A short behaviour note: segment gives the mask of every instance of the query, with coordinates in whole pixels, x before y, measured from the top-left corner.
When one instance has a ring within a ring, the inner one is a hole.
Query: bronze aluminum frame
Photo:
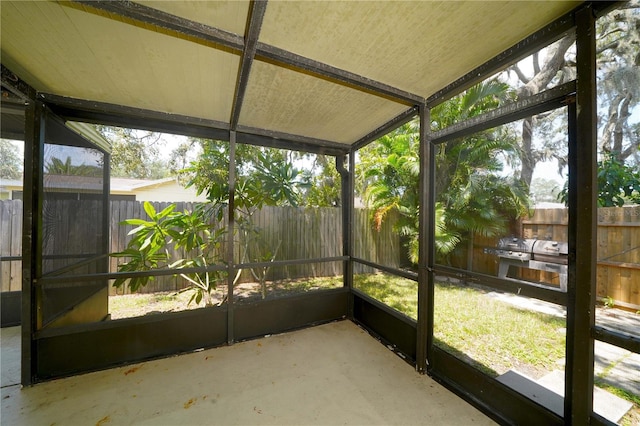
[[[576,12],[576,44],[577,84],[576,103],[569,106],[569,148],[568,163],[569,167],[568,200],[569,219],[568,232],[569,260],[568,264],[567,321],[564,414],[569,423],[577,425],[588,424],[593,412],[594,360],[594,340],[591,334],[595,324],[597,249],[597,145],[596,61],[595,18],[593,7],[587,6]]]
[[[584,291],[578,291],[574,278],[568,294],[532,286],[524,288],[526,295],[562,305],[570,305],[567,321],[568,332],[567,355],[568,367],[565,404],[566,421],[572,424],[581,424],[589,420],[604,424],[610,423],[592,412],[593,372],[593,337],[618,344],[623,347],[638,352],[638,343],[635,339],[594,326],[593,319],[595,261],[593,239],[596,234],[594,229],[595,191],[592,179],[595,172],[596,139],[594,131],[595,95],[595,82],[593,70],[595,59],[583,53],[578,64],[578,83],[572,82],[521,102],[515,106],[509,106],[486,114],[468,122],[460,123],[438,135],[439,144],[447,140],[568,104],[569,132],[574,179],[568,185],[575,195],[578,187],[583,189],[578,199],[584,200],[582,208],[592,213],[581,221],[590,228],[586,235],[578,234],[575,227],[580,207],[572,205],[574,229],[570,231],[570,237],[574,242],[574,247],[584,247],[573,258],[582,258],[581,264],[588,267],[582,270],[582,277],[590,281],[590,288]],[[583,51],[592,52],[595,47],[593,37],[595,16],[612,7],[610,3],[585,4],[578,12],[562,19],[551,33],[558,31],[552,36],[539,38],[537,34],[528,40],[552,40],[578,25],[577,41]],[[428,290],[419,289],[419,306],[428,309],[433,289],[433,272],[443,273],[447,275],[462,275],[466,278],[504,290],[509,289],[499,279],[439,266],[428,267],[428,254],[424,253],[420,261],[421,276],[428,276]],[[497,399],[474,391],[473,381],[467,381],[464,375],[458,375],[461,384],[451,383],[451,378],[440,371],[447,363],[435,361],[436,368],[431,367],[429,372],[460,391],[469,401],[476,401],[485,412],[492,412],[501,398],[523,398],[511,389],[502,389],[504,395]],[[473,76],[474,83],[486,77],[489,69],[495,72],[495,64],[505,65],[525,56],[535,48],[523,41],[527,53],[518,52],[521,48],[510,51],[486,65],[480,77],[475,71],[438,95],[430,106],[446,100],[444,93],[449,97],[469,86]],[[417,326],[428,330],[427,340],[433,341],[433,311],[426,319],[420,318]],[[577,108],[571,95],[577,92],[578,108],[583,108],[582,118],[584,126],[580,137],[576,136]],[[424,206],[433,205],[433,195],[422,189],[420,204],[422,211],[430,211]],[[543,408],[540,414],[551,423],[557,423],[558,417]],[[427,224],[421,221],[421,241],[425,241]],[[427,347],[428,359],[434,354],[433,342]],[[429,129],[423,129],[421,137],[428,141]],[[449,356],[436,349],[436,359]],[[429,179],[424,175],[420,181],[424,186]],[[501,420],[513,419],[513,412]],[[434,171],[434,163],[430,162],[430,170]],[[579,180],[583,186],[576,185],[575,180]],[[575,351],[577,346],[586,352]],[[421,154],[425,155],[425,148],[421,148]],[[585,161],[575,161],[579,157]]]
[[[22,278],[22,295],[21,308],[22,312],[21,349],[21,384],[32,384],[37,374],[37,349],[33,336],[37,322],[37,291],[32,281],[41,274],[42,218],[42,186],[39,178],[43,165],[43,155],[45,108],[43,103],[33,100],[27,104],[25,115],[25,162],[23,208],[23,224],[22,245],[23,249]],[[29,94],[35,98],[35,91],[29,89]]]
[[[38,275],[33,273],[38,263],[33,261],[38,255],[37,242],[38,238],[37,231],[38,227],[33,227],[39,219],[36,213],[40,210],[36,207],[41,201],[40,188],[34,186],[33,175],[41,164],[38,147],[42,140],[42,117],[44,109],[43,98],[36,99],[34,91],[29,88],[16,89],[16,85],[3,79],[2,86],[10,86],[23,95],[28,101],[27,110],[26,155],[27,159],[26,170],[32,170],[31,176],[26,177],[25,186],[30,192],[25,199],[25,205],[29,206],[25,214],[25,259],[23,281],[23,295],[28,297],[23,298],[23,312],[24,318],[29,319],[34,315],[31,281],[31,277]],[[466,76],[434,95],[427,104],[429,108],[462,90],[477,81],[476,78],[484,78],[493,71],[505,66],[544,44],[543,40],[547,42],[560,37],[562,33],[575,25],[573,12],[569,17],[569,21],[564,18],[515,46],[510,50],[488,62],[482,67]],[[479,405],[486,413],[494,412],[501,401],[507,401],[498,396],[492,400],[481,399],[482,392],[472,392],[473,383],[488,385],[494,383],[485,377],[465,382],[464,376],[452,381],[456,376],[455,372],[446,370],[447,366],[456,359],[448,360],[445,353],[442,362],[438,362],[443,352],[433,347],[433,336],[428,323],[433,314],[432,309],[427,318],[420,317],[420,326],[428,331],[427,341],[431,340],[432,344],[428,344],[427,353],[431,353],[430,361],[441,369],[431,367],[430,374],[439,377],[453,389],[457,387],[464,398]],[[596,336],[599,340],[623,343],[637,351],[637,342],[631,341],[600,328],[595,328],[590,324],[591,318],[586,319],[583,315],[591,309],[590,303],[591,297],[573,287],[575,292],[569,301],[568,305],[574,305],[575,311],[568,319],[568,325],[572,330],[573,335],[568,341],[568,347],[575,349],[579,335],[587,338],[589,346],[593,344],[592,338]],[[567,394],[569,410],[564,411],[570,415],[564,420],[570,423],[577,423],[577,419],[589,419],[595,422],[604,422],[599,416],[592,414],[592,408],[588,401],[589,397],[581,397],[577,394],[585,390],[585,383],[574,380],[567,384],[568,390]],[[169,127],[171,123],[182,132],[192,132],[193,127],[199,128],[198,132],[209,134],[217,130],[228,135],[228,125],[223,123],[218,129],[219,122],[212,126],[210,122],[203,126],[203,120],[193,119],[182,117],[171,117],[167,121],[167,115],[156,113],[157,117],[147,116],[148,120],[154,120],[159,129]],[[593,17],[606,8],[611,7],[612,3],[590,3],[585,6],[589,12],[584,12],[578,23],[580,29],[578,33],[579,43],[584,43],[582,48],[588,49],[592,46],[589,31],[593,31]],[[123,108],[116,111],[112,110],[106,114],[102,113],[100,106],[96,106],[94,110],[88,113],[92,109],[86,104],[84,108],[75,108],[71,106],[56,106],[54,102],[50,102],[51,108],[59,112],[69,112],[71,116],[85,114],[96,120],[101,115],[110,120],[115,118],[120,122],[131,120],[131,115],[127,114]],[[581,71],[585,65],[578,63],[578,85],[583,84],[578,89],[578,103],[593,109],[594,104],[588,100],[594,87],[586,71]],[[590,163],[592,160],[594,139],[587,129],[577,148],[579,153],[577,157],[584,156]],[[419,290],[419,305],[429,310],[429,300],[425,301],[433,285],[433,270],[429,270],[429,264],[428,259],[420,280],[424,283],[424,276],[427,275],[427,285],[431,287],[425,294],[424,290]],[[27,384],[32,383],[37,367],[34,363],[34,357],[25,359],[23,351],[23,383]],[[575,376],[580,372],[579,366],[589,365],[589,355],[573,353],[573,364],[567,366],[571,374]],[[589,170],[579,163],[575,175],[576,180],[584,180],[594,169]],[[591,199],[584,202],[585,208],[590,209],[593,215],[593,186],[587,190],[583,189],[584,194]],[[23,345],[30,354],[32,340],[27,326],[23,334]],[[577,250],[581,247],[580,243],[587,242],[583,236],[575,231],[570,231]],[[576,261],[583,262],[591,257],[589,250],[582,252],[576,251]],[[422,190],[421,206],[428,206],[431,195]],[[521,396],[507,389],[505,394],[516,399]],[[575,190],[580,188],[576,181],[571,181],[570,188]],[[504,422],[510,421],[513,417],[505,412]],[[423,254],[420,265],[424,267],[427,254]],[[143,119],[139,115],[133,120],[137,123],[142,123]],[[423,235],[428,234],[425,230],[427,223],[422,222]],[[353,155],[350,155],[350,170],[353,170]],[[423,210],[433,218],[433,212],[426,208]],[[352,232],[351,226],[342,231],[346,234]],[[328,72],[325,78],[329,79],[334,78]],[[348,149],[342,148],[341,153],[347,153]],[[299,64],[300,68],[304,70],[304,64]],[[592,381],[594,377],[589,377],[586,381]],[[265,136],[263,142],[266,142],[269,138]],[[316,146],[317,141],[309,141]],[[350,195],[351,201],[353,193],[351,189]],[[31,230],[36,229],[35,236]],[[584,147],[583,142],[590,146]],[[344,223],[351,224],[347,219]],[[424,176],[421,181],[424,186]],[[464,386],[457,383],[467,383]],[[419,101],[414,105],[420,105]],[[584,90],[581,95],[580,89]]]
[[[235,131],[238,123],[252,65],[256,51],[258,39],[267,5],[266,1],[255,0],[250,2],[249,9],[249,21],[245,33],[244,42],[244,46],[240,61],[235,92],[230,120],[230,128]]]
[[[225,141],[229,140],[230,136],[229,125],[222,122],[178,115],[100,102],[90,101],[43,93],[39,93],[38,98],[43,100],[53,112],[65,119],[91,123],[133,128]],[[260,146],[303,151],[314,153],[332,155],[343,155],[349,152],[349,146],[341,143],[302,136],[253,128],[244,126],[237,126],[236,133],[237,143],[241,143]]]

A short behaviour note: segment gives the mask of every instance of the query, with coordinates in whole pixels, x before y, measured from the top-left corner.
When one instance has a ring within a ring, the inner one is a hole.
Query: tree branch
[[[573,43],[575,39],[575,33],[571,33],[559,41],[556,46],[555,51],[553,51],[540,72],[535,75],[527,84],[518,91],[518,98],[527,97],[537,93],[544,89],[557,74],[562,67],[565,61],[564,57],[566,52]]]
[[[515,72],[518,77],[520,81],[526,85],[530,80],[530,79],[526,77],[522,71],[517,65],[518,64],[514,64],[511,69]]]
[[[533,61],[534,75],[538,74],[540,71],[539,52],[540,51],[536,51],[533,55]]]

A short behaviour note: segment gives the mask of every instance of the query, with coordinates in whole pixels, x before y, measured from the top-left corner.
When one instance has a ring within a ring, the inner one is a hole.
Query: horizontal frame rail
[[[160,269],[144,271],[130,272],[117,272],[85,274],[57,276],[44,276],[34,281],[37,286],[50,288],[67,287],[71,287],[84,282],[108,279],[136,278],[140,277],[163,276],[220,271],[228,270],[228,265],[224,264],[219,264],[206,267],[186,268],[176,269]],[[257,267],[283,267],[283,266],[331,262],[340,262],[349,260],[349,256],[337,256],[331,257],[305,259],[287,260],[268,262],[261,262],[237,264],[232,265],[234,269],[245,269]]]
[[[291,265],[300,265],[316,263],[337,262],[346,261],[350,260],[348,256],[336,256],[332,257],[305,259],[287,260],[259,262],[236,264],[232,265],[234,269],[246,269],[260,267],[279,267]]]
[[[413,107],[393,118],[393,119],[374,130],[357,141],[351,146],[351,152],[355,151],[363,147],[377,139],[396,129],[415,118],[418,113],[418,107]]]
[[[42,276],[51,277],[60,275],[66,272],[71,271],[75,269],[92,263],[102,259],[108,258],[110,256],[107,254],[102,254],[104,255],[93,256],[82,261],[61,268],[47,273]],[[87,256],[69,256],[69,258],[78,258],[85,257]],[[51,258],[44,256],[43,255],[43,259],[47,260]]]
[[[138,108],[122,106],[103,102],[90,101],[45,93],[37,94],[54,113],[68,120],[162,132],[223,141],[229,141],[230,126],[226,123],[217,121],[161,112]],[[245,144],[331,155],[344,155],[350,150],[348,145],[337,142],[243,126],[238,126],[236,142]]]
[[[576,93],[576,82],[574,80],[550,89],[537,94],[508,104],[491,111],[451,125],[444,129],[433,133],[432,142],[438,144],[462,137],[501,125],[548,111],[562,107],[571,101],[570,96]]]
[[[79,285],[83,282],[93,281],[107,279],[130,278],[175,275],[189,273],[196,273],[220,271],[229,269],[227,265],[213,265],[213,266],[193,268],[171,269],[161,269],[145,271],[131,272],[122,272],[100,273],[89,274],[69,275],[50,277],[45,276],[38,279],[34,280],[36,286],[51,288],[64,287],[71,287],[75,285]],[[70,280],[74,282],[69,283]]]
[[[418,274],[414,272],[399,269],[386,266],[380,264],[356,257],[352,257],[351,260],[355,262],[381,270],[385,272],[415,281],[419,280],[418,279]]]
[[[559,290],[549,288],[524,281],[507,280],[492,276],[463,270],[451,267],[436,265],[433,269],[434,274],[447,276],[463,280],[479,285],[514,294],[541,300],[556,304],[562,306],[566,306],[567,302],[567,294]]]
[[[548,45],[561,38],[575,27],[575,11],[570,12],[499,54],[492,59],[474,69],[439,91],[427,98],[427,104],[431,109],[490,76],[502,70],[524,58],[538,50],[542,47]]]
[[[591,332],[594,339],[617,346],[636,353],[640,353],[640,338],[616,331],[615,331],[596,325]]]

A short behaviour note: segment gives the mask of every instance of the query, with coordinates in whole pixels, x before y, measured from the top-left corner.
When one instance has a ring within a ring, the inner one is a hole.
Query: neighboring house
[[[126,198],[134,199],[138,201],[164,201],[171,202],[175,201],[196,202],[202,202],[206,201],[206,196],[202,194],[198,196],[194,188],[185,188],[174,178],[170,177],[156,180],[147,180],[120,178],[111,178],[111,196],[115,199],[119,198],[121,199]]]
[[[15,180],[0,178],[0,200],[13,199],[22,199],[22,193],[23,185],[22,180]],[[18,197],[15,196],[16,192],[19,192],[20,196]]]
[[[205,202],[207,198],[203,195],[197,196],[194,188],[185,188],[174,178],[166,178],[154,180],[131,179],[125,178],[110,178],[110,199],[116,200],[156,201],[175,202],[183,201],[188,202]],[[56,192],[69,198],[78,199],[90,197],[100,193],[102,188],[102,178],[62,175],[45,175],[45,192]],[[14,180],[0,179],[0,199],[22,199],[23,191],[23,184],[21,180]]]

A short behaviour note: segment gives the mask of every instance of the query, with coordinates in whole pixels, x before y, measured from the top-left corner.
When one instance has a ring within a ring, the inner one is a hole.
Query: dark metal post
[[[416,364],[417,372],[425,373],[429,363],[433,338],[434,292],[432,266],[433,268],[434,238],[434,216],[433,212],[434,204],[434,189],[433,191],[435,165],[434,160],[434,147],[431,142],[430,121],[430,111],[424,103],[420,108],[420,142],[419,149],[420,163],[419,186],[419,248],[418,271],[418,302]]]
[[[566,356],[564,413],[567,424],[579,425],[588,424],[593,408],[594,343],[591,333],[595,320],[597,216],[597,164],[595,46],[595,17],[591,6],[587,5],[576,13],[577,90],[576,95],[576,104],[569,105],[569,199],[569,214],[568,237],[569,251]]]
[[[22,385],[32,385],[37,375],[37,357],[35,341],[33,337],[38,327],[39,301],[35,284],[36,279],[42,275],[42,175],[44,132],[44,106],[40,101],[29,101],[25,111],[24,194],[23,200],[22,275],[22,309],[21,322],[22,326],[21,377]]]
[[[343,268],[343,286],[351,289],[353,286],[353,262],[351,258],[353,255],[353,232],[352,228],[354,203],[354,171],[355,163],[354,159],[355,153],[353,150],[348,157],[349,164],[348,169],[344,167],[347,160],[347,156],[336,156],[336,167],[341,177],[341,196],[342,218],[343,256],[347,256],[350,258],[344,261]],[[349,318],[353,319],[353,298],[351,293],[349,297],[348,314]]]
[[[227,340],[228,344],[232,344],[235,340],[234,333],[234,297],[233,293],[234,289],[234,281],[236,270],[234,264],[234,245],[235,223],[235,194],[236,178],[235,174],[236,166],[236,132],[231,130],[229,138],[229,178],[228,176],[229,190],[228,217],[227,259],[228,272],[227,307]]]
[[[110,167],[111,153],[104,153],[103,176],[103,205],[102,248],[102,254],[108,254],[110,251],[111,242],[110,233],[110,215],[111,211],[110,204],[111,206],[110,187]],[[108,255],[104,261],[102,268],[104,268],[98,272],[109,272],[110,257]],[[105,287],[109,287],[109,281],[105,279]]]

